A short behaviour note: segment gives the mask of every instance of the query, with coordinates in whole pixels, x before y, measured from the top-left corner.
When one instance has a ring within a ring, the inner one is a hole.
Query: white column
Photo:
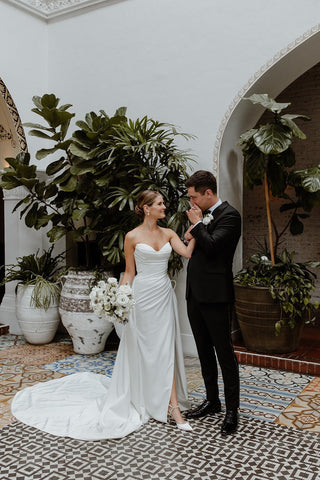
[[[42,238],[45,234],[41,231],[37,231],[26,226],[24,220],[20,218],[19,212],[11,213],[17,202],[26,196],[27,192],[22,186],[12,190],[3,190],[4,198],[4,216],[5,250],[5,265],[16,264],[16,258],[25,255],[35,252],[38,248],[42,250],[43,240]],[[0,323],[5,324],[10,326],[10,333],[15,334],[22,334],[15,314],[15,282],[10,282],[5,285],[5,293],[0,308]]]

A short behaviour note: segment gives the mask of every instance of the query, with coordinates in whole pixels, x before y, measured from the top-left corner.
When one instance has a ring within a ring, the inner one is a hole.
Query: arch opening
[[[257,73],[239,93],[230,108],[220,128],[220,133],[217,139],[215,155],[215,161],[218,166],[219,189],[222,196],[226,198],[242,213],[245,234],[247,225],[246,206],[244,202],[243,175],[243,161],[241,149],[237,145],[240,134],[250,128],[254,127],[263,113],[263,109],[257,106],[252,105],[251,102],[241,101],[245,96],[249,96],[254,93],[266,93],[280,101],[291,101],[293,110],[297,113],[309,115],[303,108],[301,112],[301,102],[296,107],[294,98],[288,98],[288,95],[292,95],[292,85],[301,78],[311,69],[319,63],[320,33],[320,27],[318,26],[312,29],[280,52]],[[245,244],[246,239],[243,235],[236,255],[234,267],[236,271],[240,269],[245,261],[249,250]],[[305,98],[311,93],[306,91]]]

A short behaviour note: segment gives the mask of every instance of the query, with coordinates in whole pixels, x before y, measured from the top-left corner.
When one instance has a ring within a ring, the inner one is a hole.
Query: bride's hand
[[[193,238],[192,234],[190,233],[193,227],[193,225],[191,225],[185,233],[184,237],[187,242],[191,241]]]

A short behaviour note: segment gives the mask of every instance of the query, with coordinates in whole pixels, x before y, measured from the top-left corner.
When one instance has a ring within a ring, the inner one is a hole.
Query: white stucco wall
[[[126,0],[80,15],[49,23],[49,90],[54,91],[75,105],[77,112],[83,113],[91,109],[105,108],[108,113],[121,105],[127,105],[129,116],[135,117],[147,114],[158,119],[175,123],[185,131],[195,134],[199,138],[190,145],[197,155],[202,167],[211,168],[214,141],[220,123],[230,102],[237,93],[253,74],[278,51],[315,24],[320,16],[320,3],[316,0],[291,0],[262,2],[258,0],[173,0]]]
[[[1,29],[0,38],[2,42],[0,74],[12,95],[23,121],[37,120],[30,112],[32,95],[54,92],[65,103],[72,103],[79,119],[88,111],[102,108],[111,113],[119,106],[127,106],[130,118],[147,115],[159,120],[174,123],[184,131],[197,135],[197,139],[188,144],[198,158],[198,168],[212,169],[213,151],[219,127],[232,100],[254,74],[280,50],[319,22],[320,4],[318,0],[270,0],[266,2],[258,0],[120,0],[103,6],[52,20],[48,24],[12,6],[1,3],[0,8]],[[177,290],[179,301],[185,350],[192,354],[193,347],[185,311],[182,274]],[[36,148],[36,139],[27,136],[31,154]],[[222,199],[229,199],[228,185],[220,193]]]
[[[48,28],[47,24],[40,19],[33,16],[15,7],[4,2],[0,3],[0,76],[8,89],[15,103],[20,115],[22,122],[30,121],[30,111],[33,107],[32,96],[47,88],[48,70]],[[33,155],[37,148],[33,138],[27,138],[30,151]]]

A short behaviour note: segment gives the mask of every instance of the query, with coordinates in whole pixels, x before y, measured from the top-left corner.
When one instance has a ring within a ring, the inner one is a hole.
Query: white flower
[[[118,293],[116,297],[116,301],[118,305],[118,306],[125,307],[128,305],[129,301],[129,299],[127,295],[120,293]]]
[[[120,286],[119,287],[118,282],[113,276],[106,281],[100,281],[92,288],[89,295],[90,299],[90,304],[95,314],[101,318],[109,319],[123,323],[128,321],[129,312],[135,303],[132,297],[132,290],[129,284]]]
[[[208,213],[210,214],[207,214],[204,216],[202,221],[204,225],[208,225],[213,219],[213,218],[212,214]]]
[[[265,263],[265,262],[269,262],[269,261],[268,257],[263,255],[263,256],[260,257],[261,261]]]
[[[127,285],[122,285],[120,286],[118,291],[120,292],[118,293],[128,294],[126,295],[131,294],[131,288],[129,284],[125,284]]]

